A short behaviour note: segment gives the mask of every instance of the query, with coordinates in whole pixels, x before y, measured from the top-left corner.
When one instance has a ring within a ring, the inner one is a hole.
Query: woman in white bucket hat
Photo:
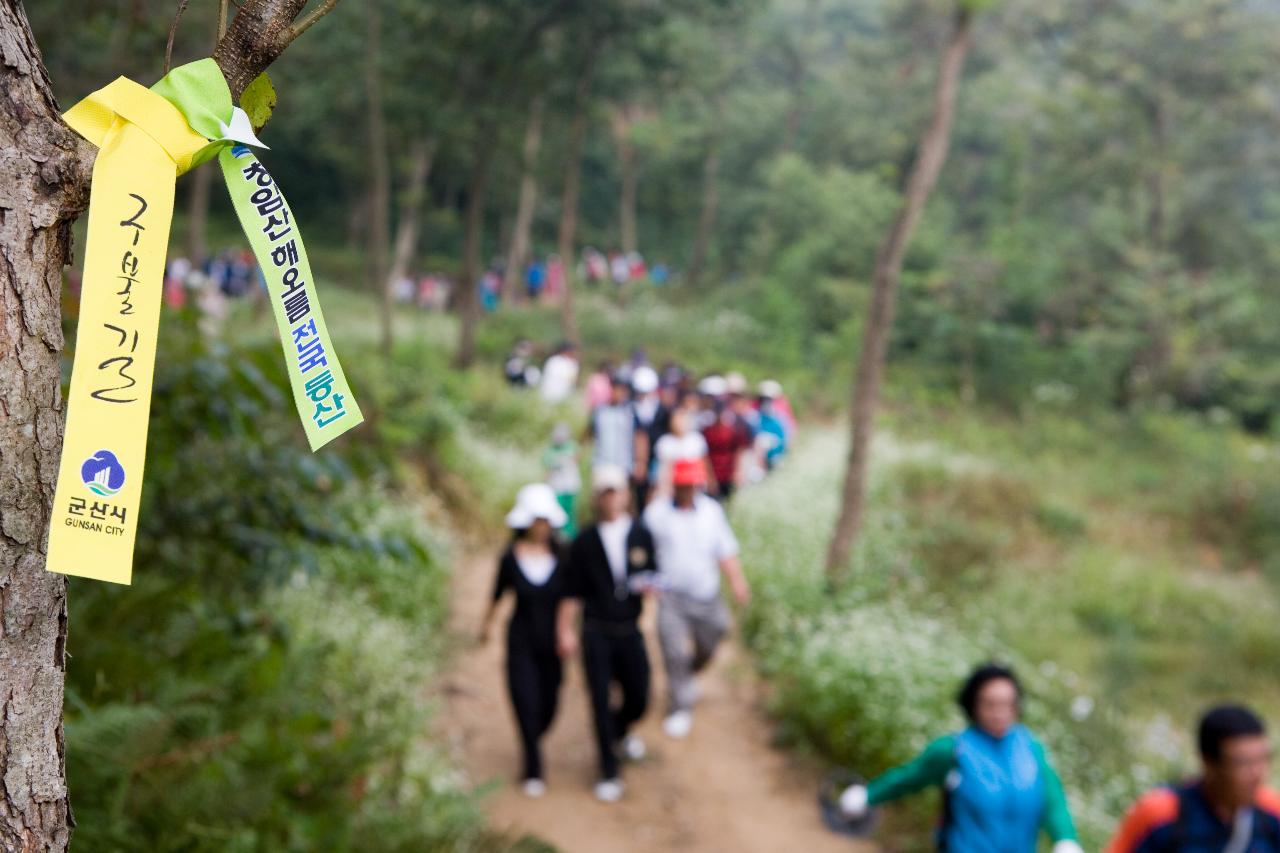
[[[506,669],[508,687],[522,748],[522,787],[527,796],[538,797],[546,792],[539,744],[555,717],[562,674],[561,660],[556,649],[556,611],[564,594],[565,574],[561,569],[563,547],[556,533],[569,519],[547,484],[530,484],[520,489],[514,506],[506,517],[506,524],[513,532],[513,540],[500,559],[493,595],[480,631],[480,642],[487,641],[497,605],[506,592],[513,591],[517,602],[508,624]]]

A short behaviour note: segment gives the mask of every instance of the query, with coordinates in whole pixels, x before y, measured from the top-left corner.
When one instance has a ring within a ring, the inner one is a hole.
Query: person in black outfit
[[[508,688],[521,741],[523,757],[522,788],[529,797],[540,797],[545,791],[540,743],[555,717],[563,670],[556,645],[556,618],[567,575],[562,565],[562,546],[555,532],[568,520],[552,489],[543,483],[522,487],[515,506],[507,516],[507,524],[514,532],[514,538],[500,560],[492,599],[480,631],[480,642],[486,642],[499,601],[507,591],[515,591],[516,605],[508,624],[506,668]]]
[[[644,757],[644,743],[629,730],[647,711],[651,670],[645,645],[638,623],[643,608],[643,594],[656,570],[653,541],[646,527],[627,513],[630,493],[627,473],[617,466],[599,465],[593,472],[593,489],[596,499],[597,521],[581,533],[570,545],[566,596],[560,605],[558,634],[561,655],[573,654],[579,642],[574,622],[581,611],[581,645],[585,677],[591,702],[600,763],[600,781],[595,788],[596,797],[603,802],[616,802],[624,792],[619,776],[619,751],[635,761]],[[612,684],[620,686],[621,705],[611,704]]]

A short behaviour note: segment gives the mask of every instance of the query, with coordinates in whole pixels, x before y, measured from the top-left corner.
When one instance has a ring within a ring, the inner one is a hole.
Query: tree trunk
[[[389,225],[390,191],[389,164],[379,66],[381,56],[381,20],[379,0],[367,0],[367,31],[365,65],[367,101],[367,126],[371,190],[371,204],[369,238],[369,270],[374,287],[381,291],[380,329],[382,351],[385,356],[390,356],[393,344],[394,288],[388,280],[387,259],[389,248]]]
[[[67,621],[65,576],[45,572],[46,540],[62,440],[61,354],[64,344],[60,317],[61,271],[70,254],[70,225],[76,215],[70,197],[87,189],[76,184],[77,137],[59,120],[59,110],[23,9],[17,0],[0,0],[0,46],[6,59],[0,69],[5,95],[0,141],[6,156],[0,162],[0,182],[6,195],[0,215],[4,262],[0,264],[0,479],[0,619],[0,845],[0,850],[66,850],[73,825],[65,779],[62,717]]]
[[[399,281],[405,277],[416,250],[420,231],[421,211],[426,184],[431,170],[437,145],[435,137],[429,137],[415,142],[410,153],[410,165],[407,185],[402,200],[391,267],[385,286],[388,292],[393,292]]]
[[[895,307],[896,291],[907,246],[934,187],[947,154],[955,107],[955,100],[963,63],[970,45],[972,14],[963,8],[957,12],[953,30],[943,53],[935,89],[931,121],[920,141],[919,151],[908,178],[903,203],[876,255],[872,284],[872,300],[864,330],[861,352],[852,387],[850,419],[851,435],[839,515],[828,549],[825,568],[829,582],[834,585],[840,580],[863,522],[871,438]]]
[[[477,150],[470,181],[465,223],[463,270],[458,290],[461,321],[458,348],[455,358],[455,365],[460,369],[467,369],[473,364],[475,355],[475,330],[479,320],[480,310],[478,287],[482,267],[481,258],[481,242],[483,226],[484,198],[487,187],[489,167],[493,150],[493,145],[480,145]],[[483,140],[492,138],[491,128],[480,134]]]
[[[692,286],[699,282],[704,272],[711,240],[714,232],[718,205],[718,178],[720,158],[718,139],[712,139],[704,162],[701,207],[692,255],[687,277],[688,284]]]
[[[51,85],[20,0],[0,0],[0,82],[5,96],[0,111],[0,184],[4,193],[0,217],[0,485],[0,707],[0,851],[60,851],[68,849],[73,822],[66,785],[62,717],[67,641],[66,578],[45,570],[48,527],[63,438],[61,295],[63,269],[71,255],[71,224],[87,208],[94,148],[63,124]],[[291,26],[306,0],[244,0],[228,33],[214,53],[235,97],[283,51],[295,33]]]
[[[596,50],[592,49],[587,56],[577,82],[573,117],[571,122],[566,152],[566,167],[558,236],[558,252],[563,265],[564,277],[560,308],[561,333],[565,340],[575,342],[579,339],[573,302],[574,279],[576,272],[575,244],[577,224],[581,163],[588,119],[589,94],[594,70]]]
[[[630,136],[632,125],[631,117],[627,109],[614,110],[612,118],[612,126],[618,153],[620,177],[619,208],[619,226],[621,251],[626,255],[637,251],[636,217],[637,173],[635,148]]]
[[[206,163],[196,168],[190,175],[191,186],[188,201],[187,230],[187,255],[190,261],[198,267],[202,265],[208,254],[207,243],[207,225],[211,185],[214,167]]]
[[[502,298],[509,298],[518,292],[522,272],[530,256],[530,235],[537,193],[537,162],[542,132],[545,99],[540,95],[535,95],[530,106],[530,112],[522,147],[522,172],[516,217],[506,258],[506,269],[502,286]]]

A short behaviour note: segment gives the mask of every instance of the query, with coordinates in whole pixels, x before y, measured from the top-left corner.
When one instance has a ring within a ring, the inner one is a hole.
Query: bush
[[[385,442],[397,434],[383,389],[361,385],[361,401],[372,424],[312,456],[294,419],[277,343],[207,347],[178,320],[168,322],[157,374],[156,417],[153,425],[133,587],[72,580],[66,737],[69,783],[75,794],[78,845],[90,850],[351,850],[496,849],[471,794],[423,739],[432,713],[422,697],[443,653],[447,590],[446,541],[423,521],[423,499],[386,459],[398,453]],[[451,437],[444,419],[427,441]]]

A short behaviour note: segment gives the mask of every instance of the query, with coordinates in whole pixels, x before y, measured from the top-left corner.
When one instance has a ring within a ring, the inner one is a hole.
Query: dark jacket
[[[597,525],[593,524],[583,530],[573,541],[569,550],[566,595],[583,601],[584,627],[605,626],[613,628],[634,627],[643,607],[643,595],[633,592],[629,583],[619,584],[615,582]],[[653,538],[641,520],[635,517],[627,536],[625,554],[628,580],[644,573],[656,572]]]

